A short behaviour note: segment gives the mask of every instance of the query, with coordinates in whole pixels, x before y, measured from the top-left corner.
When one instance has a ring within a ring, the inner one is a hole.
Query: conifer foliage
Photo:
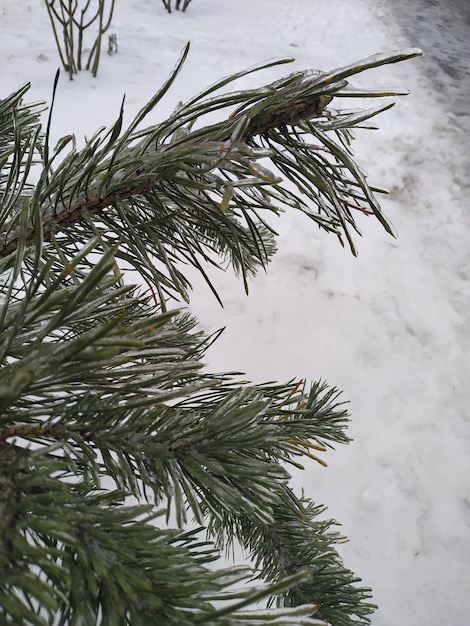
[[[37,625],[150,625],[331,624],[341,626],[370,623],[371,593],[343,564],[334,546],[341,539],[322,507],[293,491],[288,466],[301,467],[303,457],[323,462],[322,453],[335,443],[346,443],[347,411],[337,389],[323,381],[249,384],[233,374],[208,372],[201,364],[206,350],[218,336],[205,337],[181,304],[189,301],[188,265],[200,271],[217,297],[206,271],[209,266],[234,268],[248,290],[249,277],[265,267],[275,250],[275,235],[265,215],[297,209],[356,253],[353,234],[359,232],[357,221],[371,214],[391,233],[374,193],[351,155],[352,128],[371,127],[369,120],[392,104],[360,112],[343,112],[332,107],[341,97],[383,97],[398,92],[355,89],[346,80],[357,72],[420,55],[416,48],[377,56],[332,72],[296,72],[262,88],[226,93],[223,88],[249,72],[263,70],[264,64],[225,78],[182,105],[163,122],[142,130],[142,122],[172,85],[188,52],[186,48],[173,73],[127,129],[122,126],[122,110],[110,130],[97,132],[80,151],[67,136],[52,150],[39,122],[43,107],[25,104],[28,84],[0,102],[0,622]],[[253,567],[217,568],[218,553],[237,540],[252,558]],[[125,279],[129,267],[140,272],[142,286],[130,286]],[[220,123],[204,125],[203,116],[220,110]]]

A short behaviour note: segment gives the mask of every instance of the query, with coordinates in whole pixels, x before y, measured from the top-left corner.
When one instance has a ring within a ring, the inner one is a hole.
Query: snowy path
[[[466,0],[415,0],[411,3],[407,0],[388,0],[387,4],[397,22],[411,41],[419,41],[420,45],[427,50],[421,66],[435,89],[437,98],[444,108],[452,114],[454,125],[466,135],[462,138],[466,143],[468,150],[466,154],[467,166],[470,162],[470,137],[468,131],[470,127],[470,109],[468,104],[470,99],[470,3]]]
[[[468,625],[470,612],[470,447],[469,416],[470,397],[469,262],[470,225],[465,145],[451,110],[417,60],[357,77],[356,84],[406,87],[412,92],[379,120],[381,132],[360,134],[355,153],[372,180],[389,188],[393,194],[381,203],[400,236],[394,241],[373,222],[364,217],[357,260],[300,216],[286,213],[279,222],[280,249],[267,274],[253,282],[248,300],[240,283],[223,274],[215,278],[226,307],[220,310],[207,289],[195,290],[192,308],[207,329],[228,328],[210,354],[212,370],[243,370],[254,381],[325,377],[344,391],[344,398],[351,401],[353,443],[328,454],[329,469],[312,466],[295,479],[314,500],[328,505],[330,515],[340,521],[351,542],[342,548],[346,563],[371,586],[380,609],[373,621],[374,626]],[[296,68],[330,69],[379,51],[410,46],[410,40],[397,24],[387,1],[378,0],[194,0],[185,15],[166,15],[157,0],[118,1],[113,30],[118,35],[119,55],[103,58],[97,81],[84,74],[71,83],[63,79],[59,88],[52,141],[72,131],[79,137],[115,120],[124,91],[128,121],[161,84],[188,38],[192,41],[192,53],[177,85],[154,117],[159,120],[177,104],[221,76],[264,59],[294,55],[297,63],[247,78],[242,86],[260,85]],[[33,81],[31,100],[49,99],[57,59],[44,10],[34,1],[0,0],[0,90],[6,94],[27,80]]]

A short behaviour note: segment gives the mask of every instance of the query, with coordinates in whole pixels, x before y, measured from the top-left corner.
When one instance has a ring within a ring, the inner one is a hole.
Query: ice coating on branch
[[[308,85],[309,83],[314,81],[318,79],[322,74],[322,72],[317,70],[310,69],[303,72],[303,76],[300,82],[303,85]]]

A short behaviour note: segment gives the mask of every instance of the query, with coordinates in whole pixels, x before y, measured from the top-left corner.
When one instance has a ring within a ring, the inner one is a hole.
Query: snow
[[[469,405],[470,330],[468,324],[470,223],[464,149],[450,114],[415,60],[358,75],[352,82],[357,87],[397,87],[412,92],[376,119],[381,131],[359,131],[355,155],[372,180],[392,192],[380,202],[398,234],[397,240],[387,235],[373,218],[359,217],[364,237],[356,242],[360,254],[356,259],[331,236],[321,233],[301,215],[286,213],[278,221],[279,251],[267,272],[252,282],[248,299],[241,284],[226,273],[213,276],[226,308],[221,309],[197,277],[191,307],[206,329],[227,328],[208,356],[211,370],[242,370],[254,381],[325,377],[350,399],[352,444],[328,453],[328,470],[313,463],[293,478],[315,501],[326,504],[351,541],[340,548],[346,564],[372,588],[379,609],[372,621],[377,626],[437,624],[467,626],[470,612],[470,462]],[[266,59],[295,56],[295,63],[253,74],[237,82],[237,87],[261,86],[299,69],[330,70],[382,51],[420,45],[407,39],[396,24],[385,1],[369,0],[193,0],[185,14],[168,14],[157,0],[118,1],[110,33],[116,33],[119,51],[114,57],[103,53],[97,80],[83,72],[72,83],[62,74],[53,119],[51,145],[71,131],[80,139],[116,119],[124,91],[128,122],[165,79],[187,40],[192,43],[190,55],[173,89],[147,122],[151,123],[169,114],[177,104],[223,76]],[[58,59],[44,6],[31,0],[0,0],[0,88],[3,95],[31,80],[30,100],[49,100]],[[362,102],[344,100],[336,106],[358,107]]]

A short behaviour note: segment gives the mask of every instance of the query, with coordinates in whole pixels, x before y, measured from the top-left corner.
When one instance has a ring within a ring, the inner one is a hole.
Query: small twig
[[[78,40],[77,61],[77,65],[79,72],[82,68],[81,65],[83,46],[83,33],[85,29],[89,24],[85,26],[83,23],[86,11],[87,11],[91,0],[88,0],[85,6],[81,11],[80,22],[76,24],[78,29]]]
[[[104,6],[105,0],[100,0],[99,8],[97,14],[99,18],[98,33],[89,56],[86,67],[87,71],[92,65],[92,73],[93,77],[96,77],[98,69],[101,51],[101,43],[103,34],[107,31],[111,23],[115,4],[115,0],[111,0],[111,5],[107,21],[105,25],[103,25],[104,17]]]
[[[74,10],[72,7],[73,0],[69,0],[68,15],[67,27],[65,31],[66,36],[67,40],[67,51],[69,62],[69,76],[70,80],[73,80],[73,75],[75,69],[74,50],[74,40],[73,17],[73,13],[76,8]]]
[[[60,60],[66,72],[68,69],[67,64],[63,55],[56,28],[54,18],[54,13],[58,18],[58,16],[50,1],[46,1],[46,8],[48,12],[50,21],[53,31],[53,33],[59,55]]]
[[[343,204],[348,207],[359,211],[367,215],[374,215],[374,212],[366,209],[358,205],[353,204],[343,198],[337,197],[337,200],[342,204]]]
[[[95,52],[94,59],[92,67],[92,77],[96,78],[99,64],[101,49],[101,44],[103,32],[103,20],[104,4],[104,0],[100,0],[99,5],[99,12],[98,33],[95,42]],[[91,54],[90,57],[91,60]],[[88,70],[88,64],[87,67]]]

